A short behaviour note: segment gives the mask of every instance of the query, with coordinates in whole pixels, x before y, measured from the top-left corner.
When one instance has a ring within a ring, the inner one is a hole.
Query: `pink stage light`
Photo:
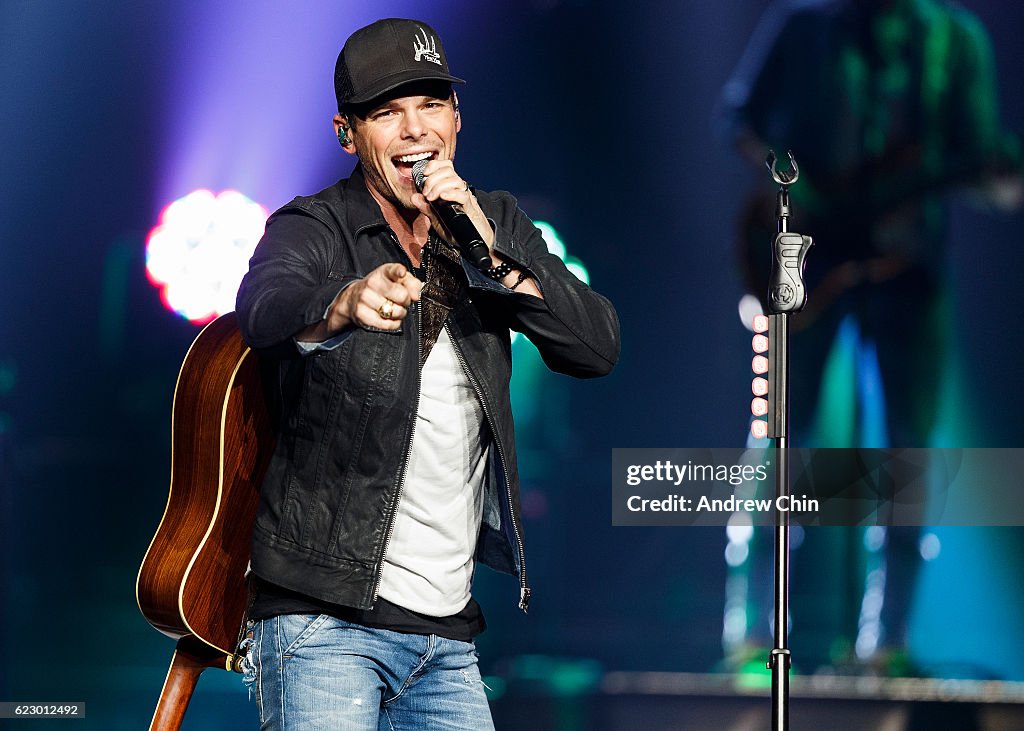
[[[265,208],[237,191],[227,190],[215,195],[212,191],[201,189],[193,192],[167,206],[161,214],[159,224],[150,231],[146,245],[146,272],[151,283],[161,291],[161,300],[168,309],[197,324],[202,324],[234,309],[235,294],[257,243],[263,233],[268,214]]]

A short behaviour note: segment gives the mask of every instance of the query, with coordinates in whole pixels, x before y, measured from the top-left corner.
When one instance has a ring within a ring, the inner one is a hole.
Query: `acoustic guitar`
[[[208,324],[193,342],[182,364],[173,399],[171,480],[169,496],[164,515],[142,563],[137,580],[137,601],[143,615],[156,629],[178,641],[150,728],[154,731],[178,730],[202,670],[211,666],[240,672],[235,652],[248,603],[246,574],[250,553],[250,541],[261,481],[275,444],[265,400],[258,359],[242,340],[234,313],[229,313]]]

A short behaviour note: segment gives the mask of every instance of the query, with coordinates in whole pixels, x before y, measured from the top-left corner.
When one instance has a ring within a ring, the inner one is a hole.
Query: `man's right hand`
[[[329,308],[326,319],[308,328],[298,335],[297,340],[305,342],[323,342],[352,325],[390,331],[400,329],[402,321],[407,314],[411,303],[419,300],[423,283],[410,273],[404,265],[397,263],[389,263],[378,267],[365,277],[350,285],[340,292]]]

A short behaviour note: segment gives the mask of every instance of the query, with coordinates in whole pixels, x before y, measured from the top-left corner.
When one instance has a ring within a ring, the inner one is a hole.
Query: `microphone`
[[[431,208],[454,239],[462,255],[476,267],[481,270],[488,270],[493,265],[488,248],[476,228],[460,204],[445,200],[430,201]],[[425,176],[423,171],[428,160],[420,160],[413,165],[412,174],[417,191],[422,192]]]

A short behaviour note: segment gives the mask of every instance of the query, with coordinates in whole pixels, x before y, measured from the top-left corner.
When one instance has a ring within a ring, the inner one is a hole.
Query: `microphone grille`
[[[413,164],[412,175],[417,191],[422,191],[425,179],[424,170],[428,161],[426,160],[420,160]]]

